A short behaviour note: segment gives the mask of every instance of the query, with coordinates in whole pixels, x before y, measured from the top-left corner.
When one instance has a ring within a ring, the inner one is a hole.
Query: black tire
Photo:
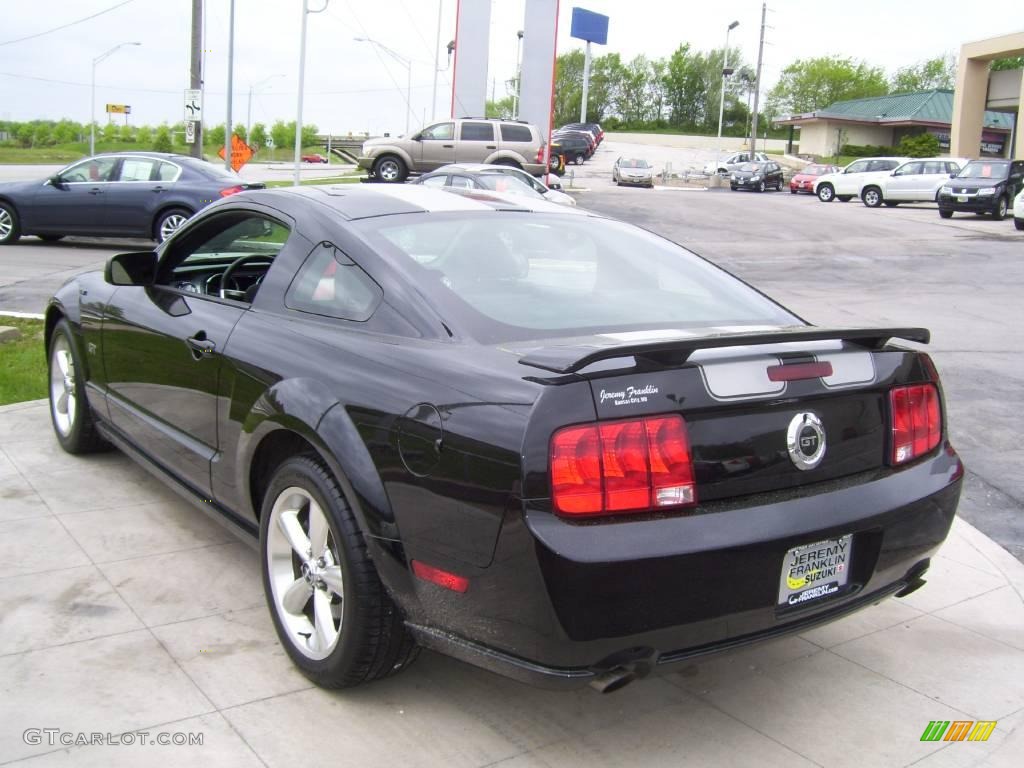
[[[1005,219],[1008,209],[1008,201],[1005,196],[1001,196],[997,202],[995,207],[992,212],[992,216],[995,221],[1001,221]]]
[[[790,189],[791,194],[795,195],[799,192],[795,189],[790,188],[792,189]]]
[[[408,168],[404,162],[400,157],[393,155],[384,155],[376,160],[373,167],[375,177],[381,182],[390,183],[401,183],[408,177]]]
[[[862,192],[861,198],[865,206],[871,208],[877,208],[881,206],[883,201],[881,190],[875,186],[867,186]]]
[[[585,159],[583,153],[577,153],[574,158],[574,164],[578,165],[582,165]]]
[[[845,203],[850,201],[853,197],[852,195],[841,195],[837,196],[838,201]]]
[[[1024,219],[1018,218],[1014,219],[1015,228],[1018,230],[1024,230]]]
[[[262,503],[260,540],[261,566],[264,590],[273,622],[282,644],[294,663],[307,678],[325,688],[350,687],[391,675],[411,664],[420,650],[405,627],[401,613],[388,595],[369,556],[363,535],[336,479],[315,455],[299,455],[286,460],[275,470]],[[332,651],[321,660],[310,658],[299,649],[281,620],[273,596],[268,563],[269,530],[275,502],[286,489],[301,488],[319,505],[327,520],[332,551],[338,558],[342,576],[344,597],[340,606],[341,621],[340,633]]]
[[[11,204],[0,201],[0,245],[9,245],[14,244],[19,240],[21,232],[20,227],[20,220],[16,210]]]
[[[96,430],[94,421],[86,395],[85,378],[86,371],[71,326],[63,317],[55,326],[48,340],[48,388],[51,420],[56,438],[63,449],[70,454],[83,454],[105,450],[109,447]],[[63,399],[55,394],[55,388],[59,388],[61,377],[64,381]],[[62,371],[58,357],[65,353],[64,363],[66,367]],[[61,402],[63,402],[65,420],[61,419]]]
[[[895,201],[884,201],[884,206],[892,208],[896,207],[900,204],[899,203]]]
[[[733,191],[737,191],[738,187],[735,185],[730,185],[730,189]]]
[[[160,244],[171,236],[192,216],[192,212],[182,208],[171,208],[161,213],[157,218],[154,225],[153,239]]]
[[[940,217],[944,219],[948,219],[952,218],[953,214],[953,210],[946,210],[940,209],[939,211]]]
[[[63,239],[65,237],[62,235],[37,235],[38,239],[44,242],[50,243],[57,242]]]
[[[834,187],[828,183],[824,183],[819,185],[817,192],[817,196],[820,201],[828,203],[834,201],[835,197]]]
[[[765,192],[766,188],[766,183],[762,180],[759,184],[757,188],[757,192],[761,193]]]

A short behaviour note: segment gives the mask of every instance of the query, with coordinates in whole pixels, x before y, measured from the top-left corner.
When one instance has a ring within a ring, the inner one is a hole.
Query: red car
[[[301,158],[302,162],[313,163],[321,163],[325,164],[329,162],[328,157],[318,154],[311,154],[307,155],[302,155]]]
[[[824,164],[813,164],[806,167],[801,171],[793,176],[789,184],[791,193],[796,194],[801,191],[804,191],[813,194],[815,179],[823,175],[837,172],[840,170],[837,166]]]

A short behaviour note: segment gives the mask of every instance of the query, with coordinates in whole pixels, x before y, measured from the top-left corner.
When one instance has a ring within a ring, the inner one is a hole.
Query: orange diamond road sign
[[[231,140],[232,148],[231,166],[236,172],[248,162],[254,154],[254,150],[250,147],[237,134],[232,134]],[[225,148],[222,147],[217,154],[221,159],[225,159]]]

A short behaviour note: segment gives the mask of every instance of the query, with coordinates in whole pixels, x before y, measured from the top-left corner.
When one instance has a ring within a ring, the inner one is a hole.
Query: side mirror
[[[414,133],[413,135],[409,137],[411,141],[416,141],[418,142],[422,140],[422,137],[420,133]]]
[[[157,263],[157,254],[151,251],[118,254],[110,258],[105,266],[104,273],[104,278],[107,283],[117,286],[145,286],[152,285],[156,277]]]
[[[550,190],[561,191],[562,185],[558,182],[553,182],[547,185]]]
[[[48,178],[48,183],[52,186],[58,189],[64,189],[65,185],[59,174],[56,174]]]
[[[950,178],[956,178],[958,174],[958,172],[951,172],[949,175]]]

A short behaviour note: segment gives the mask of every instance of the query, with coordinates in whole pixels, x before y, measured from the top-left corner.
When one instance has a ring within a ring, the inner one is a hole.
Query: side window
[[[167,182],[172,182],[177,180],[181,173],[181,169],[171,163],[165,162],[160,162],[156,175],[155,180]]]
[[[251,211],[235,210],[207,219],[197,226],[185,229],[175,237],[161,262],[156,283],[195,293],[216,296],[220,295],[222,277],[231,265],[236,264],[225,287],[233,293],[228,297],[243,301],[252,301],[262,279],[289,237],[290,231],[284,224]],[[245,257],[245,262],[234,263]]]
[[[322,243],[315,247],[297,273],[286,294],[285,303],[290,309],[330,317],[361,322],[369,319],[382,299],[382,291],[378,284],[356,264],[332,244]]]
[[[126,182],[150,181],[155,167],[159,161],[148,158],[125,157],[122,162],[119,177],[119,181]]]
[[[876,160],[871,162],[870,171],[890,171],[895,169],[899,165],[899,161],[887,160]]]
[[[948,163],[937,161],[923,163],[923,173],[927,175],[938,175],[947,173],[946,168],[948,167]]]
[[[524,125],[506,124],[501,124],[500,129],[501,137],[504,142],[520,142],[529,143],[533,141],[532,133],[529,127]]]
[[[448,122],[431,126],[423,130],[420,135],[422,140],[452,140],[454,137],[454,123]]]
[[[922,174],[922,163],[916,162],[907,163],[900,167],[896,171],[896,175],[900,176]]]
[[[118,158],[112,157],[97,157],[85,161],[69,168],[60,175],[63,183],[90,183],[111,181]]]
[[[494,125],[491,123],[477,122],[463,122],[461,126],[460,136],[460,140],[465,141],[494,141]]]
[[[849,174],[860,173],[867,172],[869,165],[868,161],[857,161],[848,167],[845,172]]]
[[[443,175],[433,176],[423,179],[420,183],[424,186],[431,187],[442,187],[446,185],[447,176],[442,174]]]
[[[471,178],[464,176],[450,176],[450,186],[454,188],[469,189],[473,189],[477,186]]]

